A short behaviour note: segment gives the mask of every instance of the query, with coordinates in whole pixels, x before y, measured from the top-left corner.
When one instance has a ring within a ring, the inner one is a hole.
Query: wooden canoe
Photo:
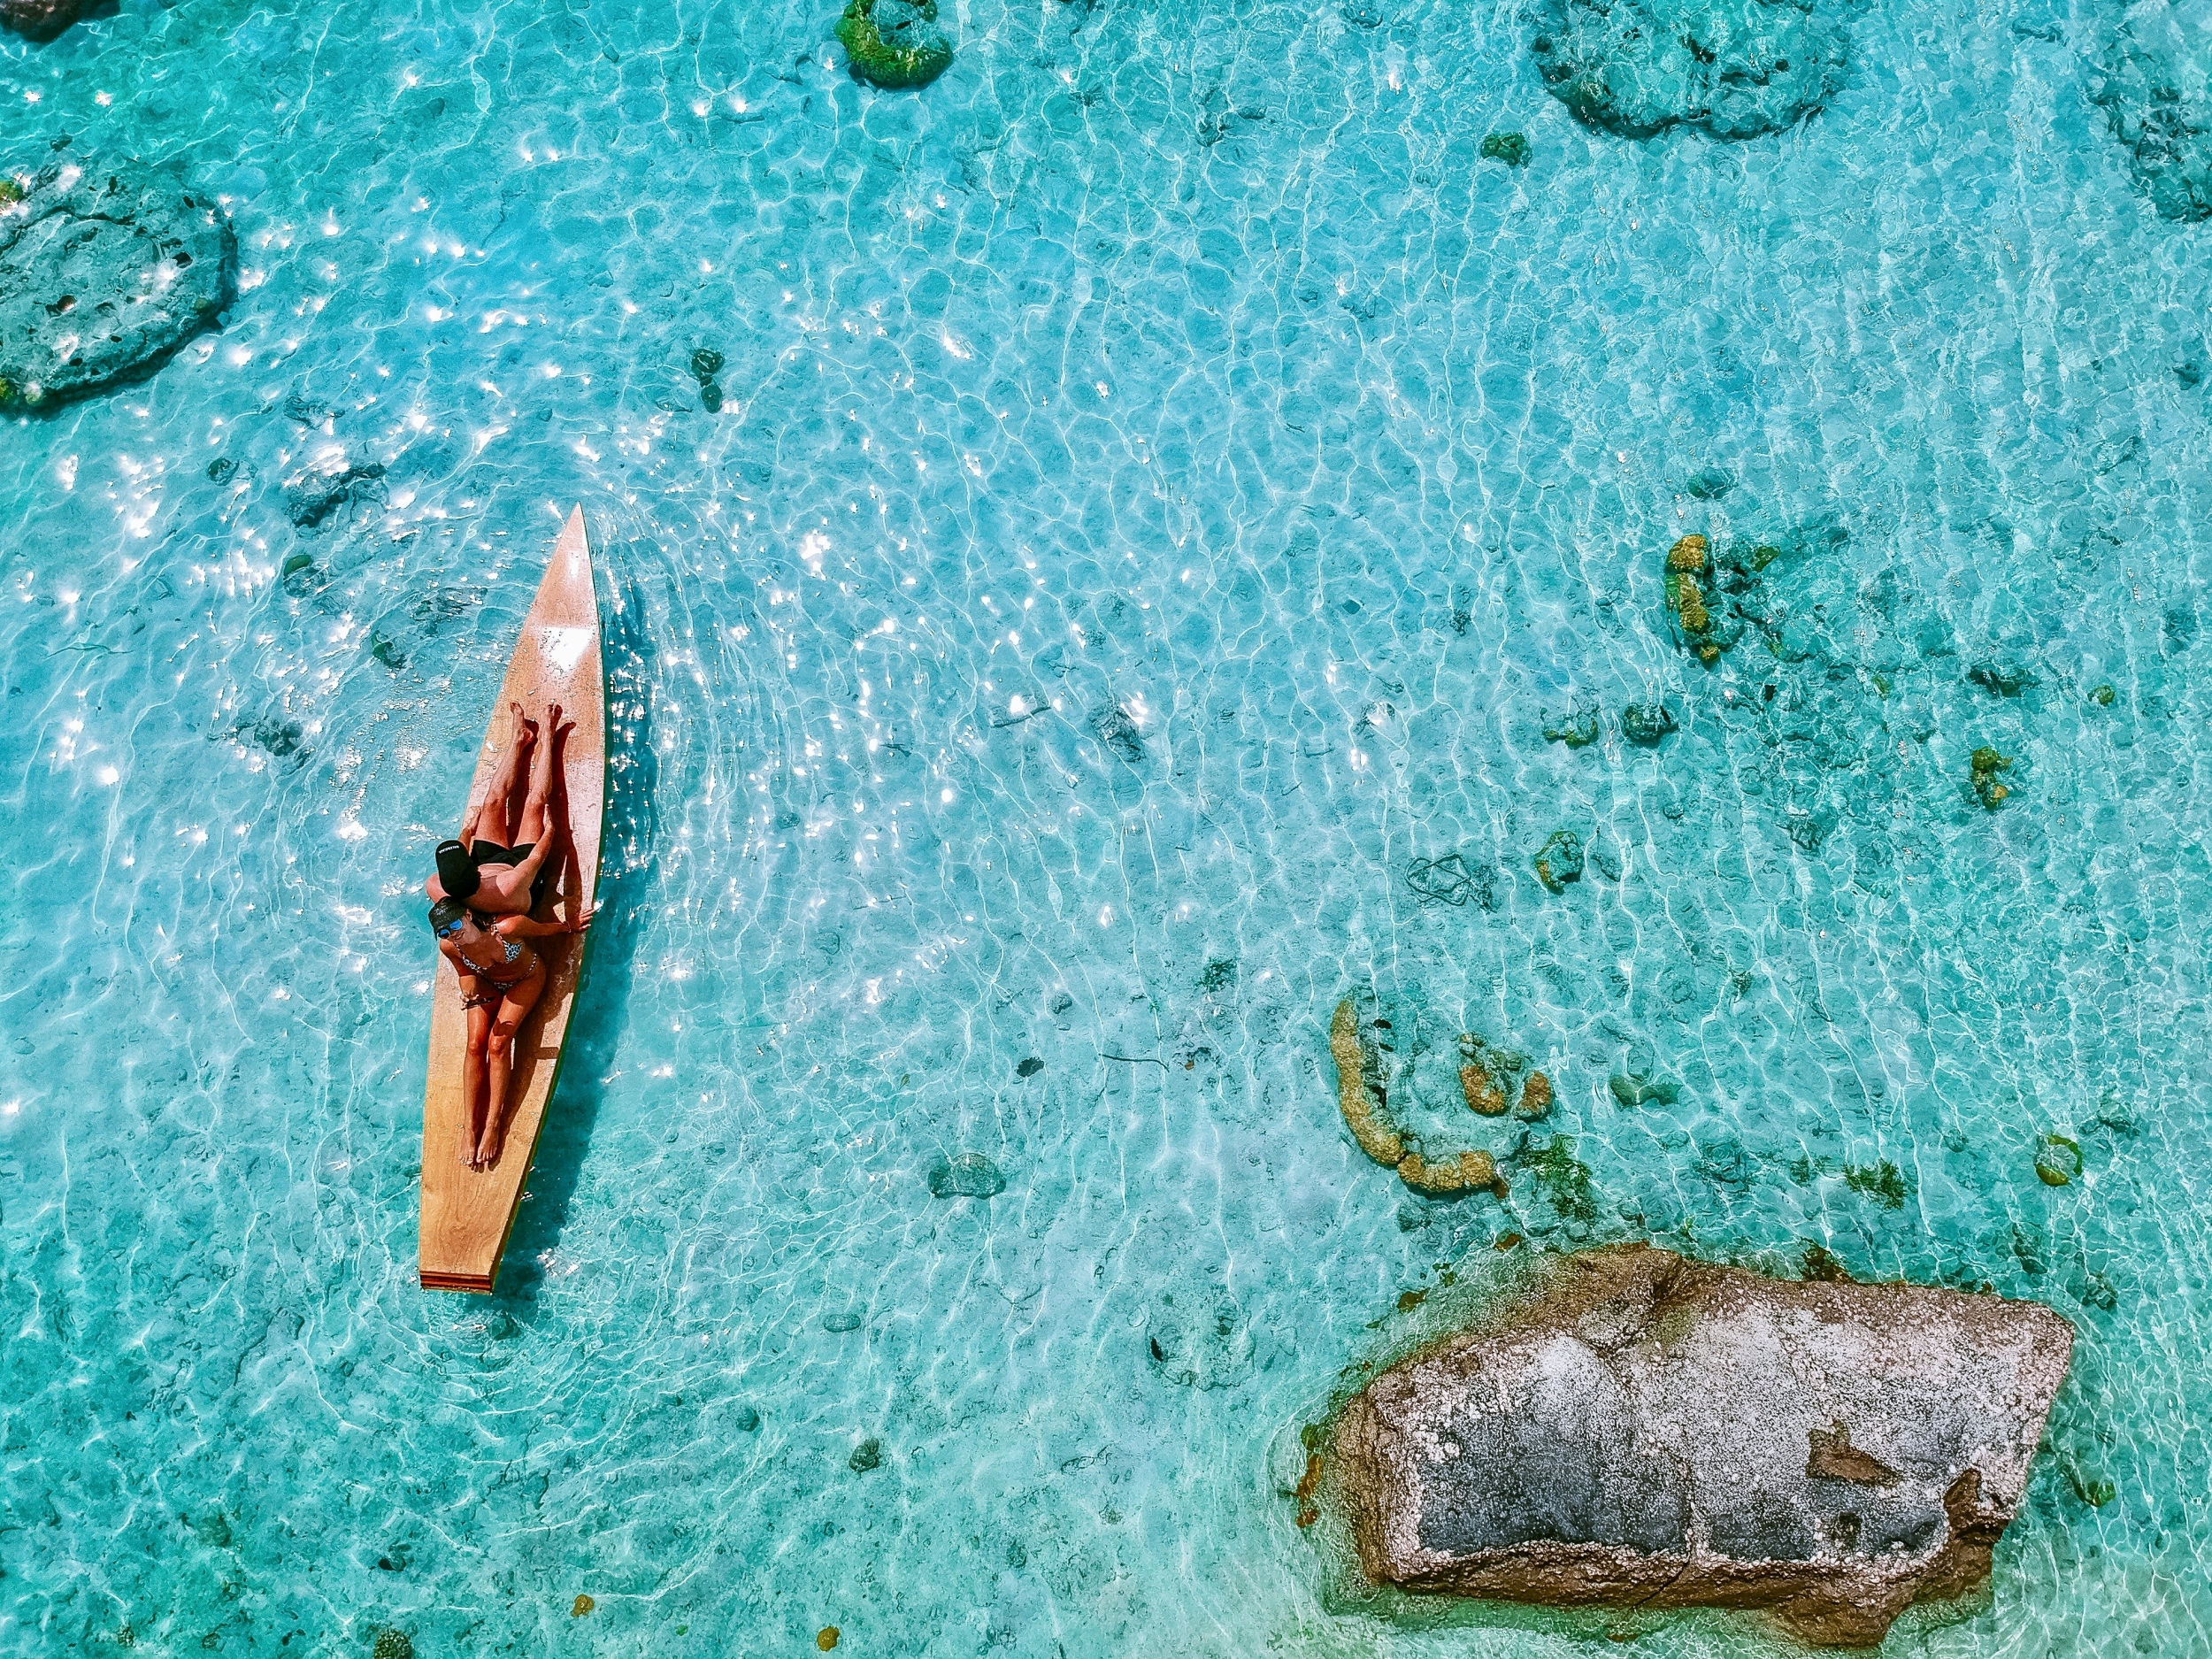
[[[419,1255],[420,1285],[426,1289],[491,1292],[560,1066],[590,933],[532,940],[548,961],[549,979],[515,1041],[507,1129],[501,1155],[488,1169],[470,1169],[459,1162],[467,1126],[464,1097],[467,1023],[458,975],[438,953],[425,1103]],[[601,854],[605,774],[605,699],[598,615],[584,518],[578,507],[562,531],[509,664],[480,753],[462,825],[490,787],[516,735],[509,704],[518,701],[531,718],[542,721],[547,703],[557,703],[574,725],[564,754],[569,831],[576,851],[575,877],[549,857],[548,889],[533,916],[539,920],[566,919],[594,897]]]

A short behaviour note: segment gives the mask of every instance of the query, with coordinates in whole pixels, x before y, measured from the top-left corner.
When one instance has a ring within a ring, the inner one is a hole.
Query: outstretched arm
[[[520,914],[501,917],[494,925],[494,930],[504,936],[527,938],[580,933],[588,927],[595,913],[595,908],[583,910],[570,922],[538,922]]]

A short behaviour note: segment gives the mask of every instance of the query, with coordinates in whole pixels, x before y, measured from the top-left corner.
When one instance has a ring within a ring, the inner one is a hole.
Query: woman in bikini
[[[447,896],[432,906],[428,914],[441,950],[460,975],[468,1021],[468,1057],[464,1074],[464,1098],[469,1128],[460,1158],[469,1168],[485,1168],[496,1160],[502,1144],[512,1065],[512,1046],[520,1025],[545,987],[546,961],[526,939],[583,933],[595,912],[580,908],[567,922],[537,922],[522,914],[481,916],[459,901]]]

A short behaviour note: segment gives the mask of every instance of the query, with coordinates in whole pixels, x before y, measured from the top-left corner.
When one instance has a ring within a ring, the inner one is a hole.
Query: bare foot
[[[496,1163],[501,1148],[501,1140],[495,1133],[488,1133],[477,1149],[475,1167],[488,1170]]]
[[[458,1160],[463,1167],[472,1170],[479,1167],[477,1154],[468,1147],[465,1141]]]
[[[511,710],[518,734],[518,748],[526,750],[534,745],[539,734],[538,723],[528,718],[520,702],[511,702]]]

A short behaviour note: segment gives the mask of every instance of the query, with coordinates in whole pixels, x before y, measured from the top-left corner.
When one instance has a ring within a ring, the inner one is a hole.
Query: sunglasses
[[[457,918],[450,923],[435,930],[437,938],[443,939],[455,937],[459,933],[466,924],[466,918]]]

